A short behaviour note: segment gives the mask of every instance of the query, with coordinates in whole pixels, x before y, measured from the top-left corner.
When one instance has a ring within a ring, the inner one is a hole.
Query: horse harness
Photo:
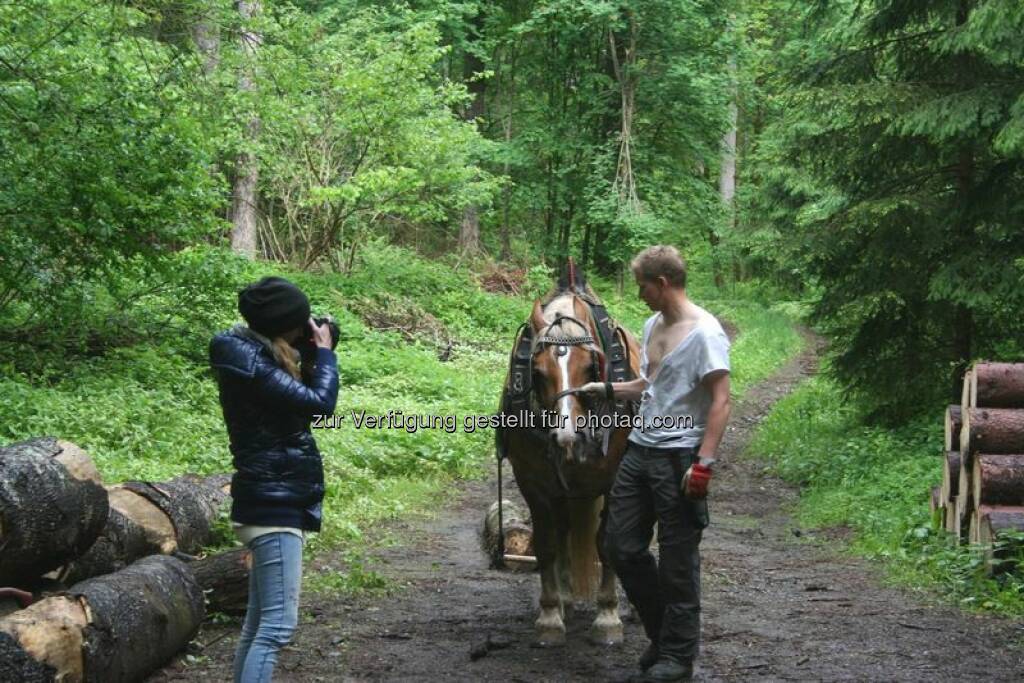
[[[516,340],[510,360],[510,377],[502,398],[501,411],[505,413],[524,413],[533,410],[533,360],[536,354],[548,346],[554,345],[559,356],[567,353],[567,346],[598,345],[604,354],[606,362],[601,366],[597,352],[591,349],[592,374],[602,381],[623,382],[632,378],[628,345],[622,327],[614,325],[604,306],[596,301],[576,293],[590,308],[592,317],[595,321],[600,344],[589,334],[574,336],[550,336],[551,329],[566,320],[578,324],[584,330],[589,329],[582,322],[570,316],[559,315],[534,341],[530,322],[523,323],[516,332]],[[497,557],[492,559],[492,567],[499,568],[504,566],[503,503],[502,461],[507,455],[506,430],[499,428],[496,432],[498,503],[498,536]],[[633,413],[633,403],[619,400],[605,403],[604,410]],[[561,461],[556,459],[554,465],[558,480],[564,491],[568,489],[561,466]],[[539,442],[539,446],[547,451],[543,430],[536,426],[529,430]],[[579,392],[579,388],[571,388],[556,394],[556,401],[566,395]],[[602,453],[607,454],[607,437],[611,435],[608,431]]]
[[[628,381],[632,376],[628,346],[621,326],[614,325],[604,306],[586,297],[576,294],[590,307],[599,339],[588,334],[572,336],[556,336],[551,334],[552,330],[563,322],[573,322],[585,330],[589,327],[581,321],[571,316],[560,315],[535,337],[529,322],[523,323],[517,331],[515,344],[510,361],[510,375],[502,403],[502,411],[506,413],[525,413],[533,410],[533,360],[537,353],[550,346],[555,346],[557,355],[565,355],[569,346],[596,345],[604,352],[605,362],[601,365],[599,352],[590,349],[593,376],[597,381],[618,382]],[[629,401],[617,400],[605,405],[604,409],[616,413],[632,412],[633,406]],[[505,457],[505,450],[501,432],[498,436],[498,454],[499,460]],[[579,388],[570,388],[555,394],[556,401],[567,395],[579,392]],[[534,432],[544,432],[538,427],[534,427]]]

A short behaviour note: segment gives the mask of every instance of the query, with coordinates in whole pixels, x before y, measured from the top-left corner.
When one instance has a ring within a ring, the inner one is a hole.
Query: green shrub
[[[968,605],[1017,615],[1024,614],[1024,577],[1010,573],[996,580],[985,577],[978,550],[951,544],[945,531],[933,528],[929,511],[930,488],[941,481],[941,419],[920,420],[892,430],[865,424],[866,411],[853,403],[844,402],[838,386],[820,375],[807,381],[791,395],[781,400],[762,424],[750,446],[749,453],[768,462],[783,479],[800,487],[801,495],[798,512],[801,523],[814,527],[848,527],[857,532],[851,548],[869,557],[887,559],[893,576],[904,583],[930,586]]]

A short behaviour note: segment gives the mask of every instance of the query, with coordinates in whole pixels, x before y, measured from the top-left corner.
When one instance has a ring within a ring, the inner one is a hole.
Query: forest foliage
[[[653,242],[677,243],[691,262],[695,300],[741,325],[736,380],[745,387],[795,348],[787,329],[753,300],[803,312],[829,340],[828,383],[806,391],[844,412],[774,440],[814,438],[815,453],[792,467],[827,470],[827,437],[842,434],[899,459],[901,444],[921,454],[922,420],[959,396],[956,377],[970,359],[1023,360],[1024,328],[1024,5],[1018,0],[461,0],[13,0],[0,4],[0,367],[4,436],[17,439],[61,418],[69,434],[97,446],[114,476],[161,476],[188,467],[212,471],[223,443],[203,358],[207,338],[235,317],[224,299],[246,279],[273,269],[290,274],[338,316],[356,348],[375,349],[341,370],[353,396],[375,408],[400,391],[423,410],[454,409],[437,387],[460,393],[464,409],[488,406],[502,335],[522,317],[521,306],[568,256],[598,278],[611,302],[634,325],[644,312],[623,291],[631,255]],[[381,436],[355,443],[331,499],[352,501],[352,512],[373,507],[366,497],[414,463],[442,476],[460,474],[478,436],[451,447],[420,434],[398,446]],[[520,297],[496,296],[469,282],[466,269],[515,275]],[[474,341],[456,365],[440,364],[434,354],[450,340]],[[907,455],[900,476],[917,476],[920,459]],[[837,456],[860,477],[853,447]],[[152,388],[153,379],[183,388],[176,396]],[[130,459],[153,448],[164,455],[142,464]],[[899,426],[893,435],[864,426],[865,421]]]
[[[124,288],[124,272],[154,288],[176,286],[168,255],[188,246],[233,241],[246,212],[253,217],[256,254],[304,269],[352,273],[367,240],[382,239],[430,254],[453,251],[510,265],[557,264],[569,254],[585,267],[621,279],[630,256],[647,244],[668,241],[714,269],[717,285],[808,302],[813,322],[832,340],[832,371],[848,394],[867,401],[874,416],[900,422],[954,395],[956,374],[970,358],[1019,358],[1024,246],[1021,159],[1024,148],[1024,8],[1014,0],[689,1],[523,0],[444,2],[153,0],[115,2],[17,0],[0,6],[0,310],[8,341],[45,338],[59,318],[63,345],[109,335],[117,321],[86,331],[92,297],[110,295],[127,306],[140,288]]]
[[[898,421],[960,398],[956,380],[970,358],[1021,359],[1024,261],[1024,135],[1024,5],[1013,0],[871,0],[862,2],[817,2],[795,13],[770,12],[754,18],[748,63],[752,68],[752,136],[747,139],[749,182],[742,189],[744,218],[738,238],[765,269],[807,294],[813,302],[812,315],[832,341],[833,370],[842,384],[868,400],[876,416]]]

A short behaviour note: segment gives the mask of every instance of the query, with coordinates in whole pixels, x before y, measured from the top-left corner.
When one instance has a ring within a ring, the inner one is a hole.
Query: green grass
[[[87,292],[95,302],[89,317],[68,330],[100,342],[99,348],[70,346],[59,352],[51,344],[11,345],[0,349],[0,443],[50,434],[76,442],[90,453],[108,484],[130,479],[163,480],[186,472],[213,473],[232,470],[214,378],[205,364],[209,336],[235,323],[237,289],[267,273],[284,274],[308,291],[315,311],[334,313],[343,334],[338,350],[341,385],[337,414],[347,416],[341,427],[316,431],[327,478],[323,532],[310,538],[308,553],[338,550],[346,567],[310,580],[324,588],[374,589],[376,581],[360,560],[386,520],[436,508],[460,479],[492,475],[493,435],[489,430],[466,431],[464,419],[495,412],[514,330],[529,314],[533,298],[496,295],[479,289],[471,274],[394,247],[371,245],[364,249],[364,264],[351,275],[299,273],[277,265],[244,261],[218,249],[189,249],[178,254],[172,278],[123,307],[109,291]],[[736,396],[798,352],[801,341],[784,314],[748,302],[715,301],[704,305],[741,329],[731,353]],[[350,413],[385,414],[393,410],[408,416],[440,416],[455,420],[454,429],[399,430],[355,428]],[[619,298],[606,283],[596,283],[611,312],[637,334],[650,313],[631,291]],[[405,325],[430,315],[431,321],[412,341],[397,331],[377,331],[365,325],[362,318],[398,310]],[[539,293],[549,285],[547,270],[532,269],[530,293]],[[456,342],[450,362],[440,362],[437,350],[448,338]],[[125,290],[143,275],[124,264]]]
[[[978,551],[952,545],[944,532],[933,526],[929,511],[930,488],[941,481],[942,422],[938,415],[934,420],[915,422],[896,429],[867,426],[857,406],[843,402],[838,387],[822,376],[808,380],[789,396],[780,401],[763,423],[748,449],[751,456],[764,459],[782,478],[800,487],[801,495],[796,514],[803,525],[815,528],[845,526],[856,531],[849,550],[864,556],[885,561],[892,579],[901,585],[927,589],[967,606],[1018,616],[1024,614],[1024,582],[1019,575],[1008,574],[994,580],[984,576]]]

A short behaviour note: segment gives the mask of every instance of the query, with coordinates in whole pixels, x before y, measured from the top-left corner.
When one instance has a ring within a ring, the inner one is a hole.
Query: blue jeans
[[[249,597],[246,615],[234,660],[234,683],[270,683],[279,649],[288,644],[297,624],[301,578],[302,548],[303,541],[299,536],[286,532],[275,532],[259,536],[251,541],[252,565],[249,582]]]

